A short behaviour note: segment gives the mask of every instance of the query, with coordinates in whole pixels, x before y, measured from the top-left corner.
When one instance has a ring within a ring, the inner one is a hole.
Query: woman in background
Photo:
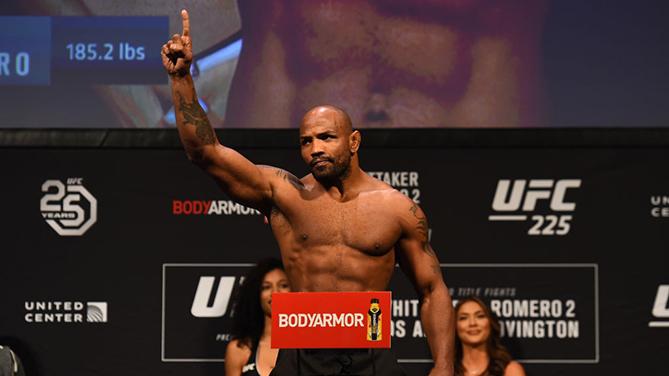
[[[507,349],[501,344],[500,335],[500,323],[484,302],[476,297],[469,297],[459,301],[455,308],[456,325],[455,370],[455,376],[526,376],[523,367],[517,362],[513,360]]]
[[[227,376],[267,376],[275,366],[278,350],[270,348],[271,340],[271,306],[272,292],[290,292],[289,283],[280,260],[272,258],[268,258],[259,262],[245,277],[240,289],[234,306],[232,336],[232,340],[227,346],[225,358],[225,370]]]

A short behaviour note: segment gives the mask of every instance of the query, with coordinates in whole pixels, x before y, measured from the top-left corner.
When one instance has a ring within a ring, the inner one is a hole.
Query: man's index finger
[[[190,31],[189,18],[188,12],[184,9],[181,11],[182,23],[183,32],[182,30],[182,36],[186,37],[189,36]]]

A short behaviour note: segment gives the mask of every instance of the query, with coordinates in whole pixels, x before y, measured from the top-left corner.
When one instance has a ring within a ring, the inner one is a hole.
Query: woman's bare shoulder
[[[512,360],[506,367],[504,372],[504,376],[526,376],[524,369],[520,363]]]

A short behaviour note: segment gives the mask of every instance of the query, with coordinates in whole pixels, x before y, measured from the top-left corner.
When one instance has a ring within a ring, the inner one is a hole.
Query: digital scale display
[[[168,16],[150,17],[59,17],[3,16],[0,19],[0,85],[30,85],[111,84],[165,84],[168,80],[161,63],[160,48],[168,38],[169,20]]]

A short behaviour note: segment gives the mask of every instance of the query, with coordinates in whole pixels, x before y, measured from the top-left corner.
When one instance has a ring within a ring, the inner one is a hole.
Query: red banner
[[[390,348],[391,303],[391,291],[381,292],[317,292],[273,293],[272,298],[272,348]]]

